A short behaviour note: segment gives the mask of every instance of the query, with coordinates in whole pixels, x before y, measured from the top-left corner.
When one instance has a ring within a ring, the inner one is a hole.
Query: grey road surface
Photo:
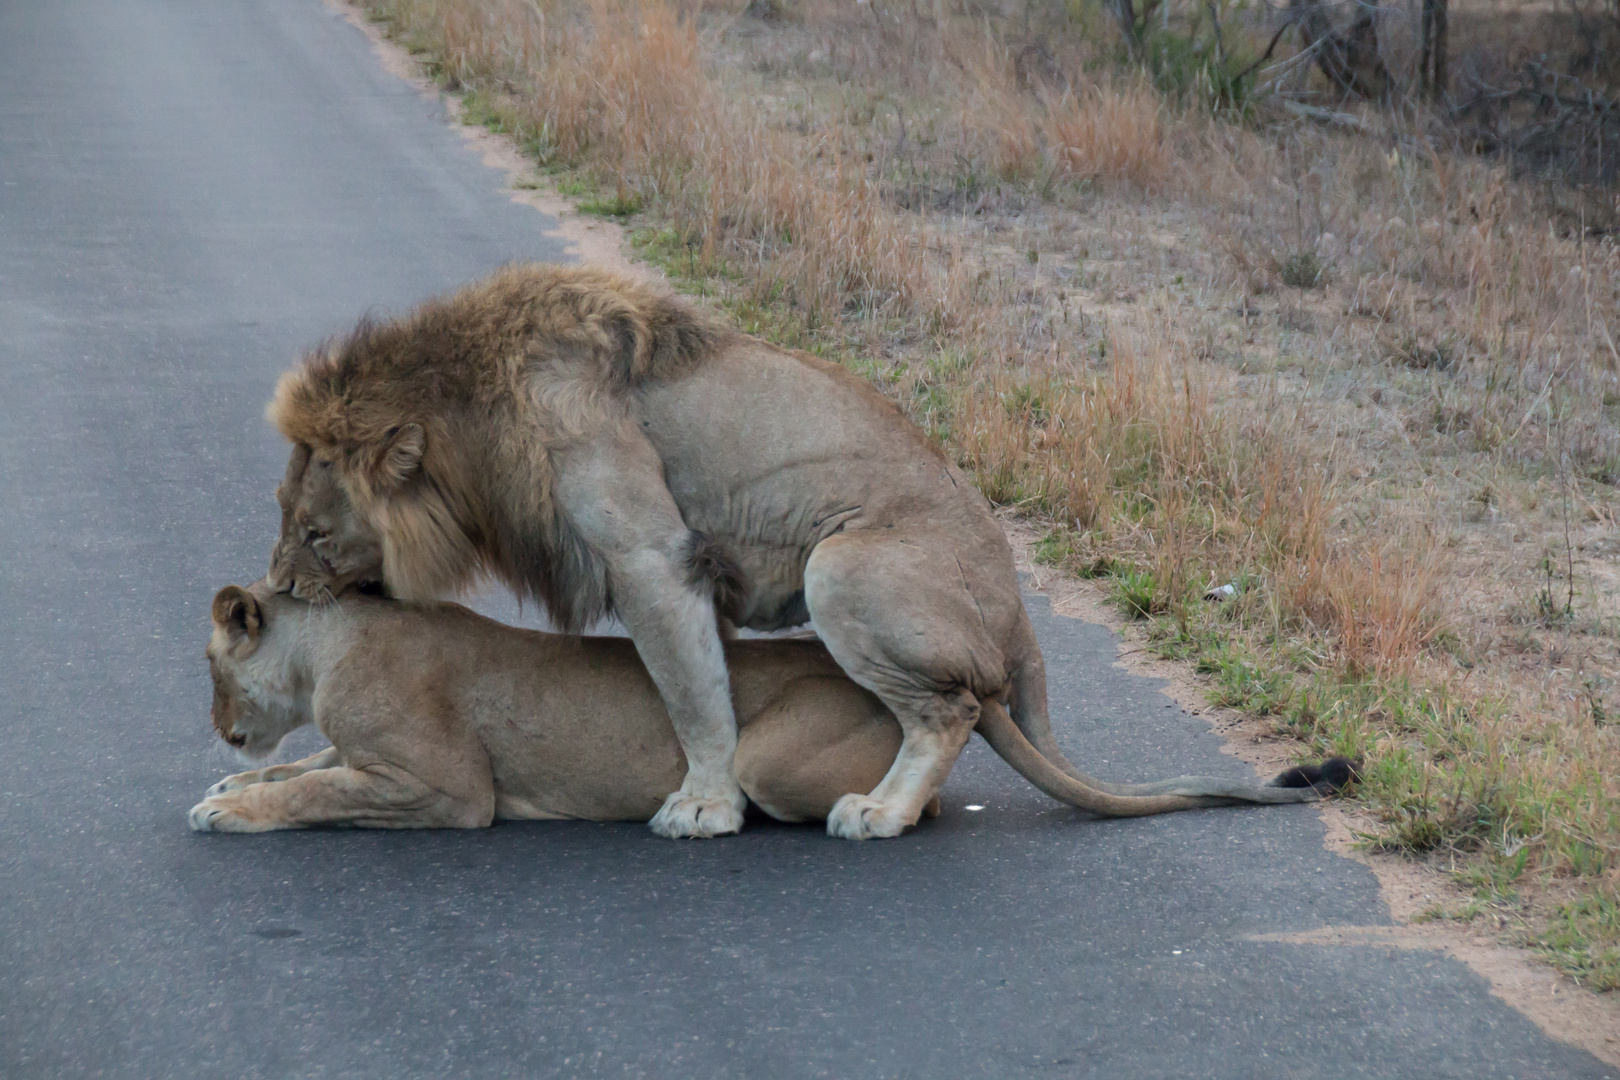
[[[260,414],[276,376],[301,349],[372,309],[394,311],[509,259],[559,256],[540,215],[513,205],[447,126],[440,107],[379,70],[363,36],[315,0],[4,0],[0,9],[0,1077],[919,1077],[1605,1077],[1617,1071],[1540,1033],[1459,964],[1432,953],[1258,943],[1257,935],[1387,920],[1368,872],[1323,850],[1323,827],[1311,808],[1202,812],[1126,823],[1089,821],[1038,796],[976,743],[949,782],[946,816],[902,840],[853,846],[811,829],[756,824],[736,840],[672,843],[631,825],[528,824],[466,834],[298,833],[246,838],[190,834],[183,813],[234,762],[210,732],[203,646],[213,590],[258,576],[277,520],[272,494],[285,451]],[[1063,740],[1101,773],[1132,779],[1188,770],[1244,774],[1203,725],[1110,664],[1115,644],[1105,630],[1055,618],[1033,600]]]

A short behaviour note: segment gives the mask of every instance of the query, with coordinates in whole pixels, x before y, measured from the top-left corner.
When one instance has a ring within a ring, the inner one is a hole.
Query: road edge
[[[1374,832],[1376,823],[1357,803],[1337,800],[1316,806],[1326,828],[1323,847],[1331,854],[1353,860],[1372,870],[1394,926],[1331,926],[1300,933],[1255,935],[1254,940],[1318,945],[1369,946],[1441,952],[1458,960],[1488,982],[1492,994],[1532,1021],[1546,1035],[1584,1050],[1608,1065],[1620,1066],[1620,995],[1599,995],[1577,984],[1524,948],[1508,944],[1470,923],[1442,921],[1414,922],[1416,915],[1432,907],[1461,908],[1470,897],[1437,868],[1397,855],[1373,856],[1356,845],[1360,836]],[[1000,516],[1027,588],[1047,598],[1054,614],[1108,627],[1120,636],[1114,663],[1131,674],[1164,681],[1160,691],[1190,715],[1204,719],[1222,739],[1222,750],[1269,776],[1295,764],[1289,741],[1272,736],[1265,721],[1208,704],[1201,684],[1186,663],[1156,658],[1130,636],[1127,621],[1107,603],[1101,587],[1033,561],[1032,550],[1042,531],[1013,513]]]

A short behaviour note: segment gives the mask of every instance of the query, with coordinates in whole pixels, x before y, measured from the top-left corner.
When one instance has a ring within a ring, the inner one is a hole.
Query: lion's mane
[[[383,526],[384,567],[389,585],[401,598],[426,599],[465,589],[486,574],[543,603],[558,625],[575,631],[612,611],[611,585],[601,560],[579,539],[553,499],[553,454],[582,434],[625,421],[629,392],[643,380],[678,377],[714,354],[734,333],[660,291],[598,270],[539,265],[509,266],[451,295],[428,301],[400,319],[362,319],[353,331],[312,350],[278,385],[267,414],[289,441],[336,454],[359,510]]]

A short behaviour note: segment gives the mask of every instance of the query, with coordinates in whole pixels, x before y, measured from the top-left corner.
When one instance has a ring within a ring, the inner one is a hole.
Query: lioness
[[[832,363],[782,350],[718,325],[663,293],[591,269],[516,265],[390,322],[368,321],[312,353],[279,383],[268,414],[294,446],[279,496],[284,515],[269,580],[314,599],[371,578],[405,600],[434,600],[488,574],[541,601],[558,625],[574,632],[609,612],[623,620],[668,710],[689,770],[651,822],[663,836],[719,835],[739,829],[744,802],[733,765],[737,734],[719,620],[763,630],[809,621],[841,668],[896,716],[904,737],[891,767],[873,788],[852,788],[827,816],[830,833],[851,838],[898,836],[930,804],[984,710],[997,701],[1042,756],[1101,797],[1136,791],[1089,780],[1065,760],[1051,733],[1043,661],[1020,597],[1011,551],[987,501],[955,466],[875,388]]]
[[[221,589],[212,605],[214,628],[207,650],[214,684],[213,723],[222,738],[252,757],[268,754],[294,729],[314,722],[333,746],[302,761],[233,775],[214,785],[188,815],[193,829],[248,832],[322,825],[404,828],[489,826],[494,818],[649,819],[687,768],[671,720],[632,644],[622,639],[566,637],[507,627],[451,603],[421,607],[357,595],[315,606],[260,585]],[[742,788],[764,811],[785,822],[824,819],[848,791],[870,788],[889,770],[902,744],[901,726],[877,698],[849,680],[819,642],[735,641],[725,647],[740,735],[735,761]],[[1004,759],[1039,788],[1059,799],[1102,814],[1144,814],[1233,801],[1199,794],[1224,783],[1199,777],[1148,785],[1154,794],[1127,798],[1098,794],[1054,767],[1029,744],[993,698],[981,712],[977,728]],[[1287,803],[1316,800],[1320,772],[1291,770],[1266,788],[1227,783],[1239,800]]]

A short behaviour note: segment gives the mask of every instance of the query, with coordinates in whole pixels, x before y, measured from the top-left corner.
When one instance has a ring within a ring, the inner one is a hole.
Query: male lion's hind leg
[[[885,531],[843,533],[826,540],[814,550],[805,570],[806,601],[813,624],[836,660],[854,681],[872,691],[895,716],[903,734],[902,745],[884,779],[867,794],[849,793],[839,800],[828,817],[829,834],[847,839],[896,837],[929,809],[979,719],[979,694],[996,694],[1007,680],[1002,655],[949,538],[930,533],[912,534]]]
[[[440,791],[401,769],[383,766],[359,770],[340,766],[310,771],[284,782],[255,784],[209,797],[189,810],[188,819],[193,831],[258,832],[328,825],[342,825],[370,828],[473,828],[489,826],[494,816],[494,793],[488,777],[472,778],[464,792]]]
[[[980,709],[978,701],[967,691],[959,690],[936,696],[902,715],[902,744],[888,773],[869,794],[849,793],[840,798],[827,818],[829,835],[846,839],[892,838],[916,823],[925,812],[938,813],[938,793],[977,722]]]
[[[285,781],[311,771],[333,767],[339,764],[340,759],[336,747],[329,747],[318,753],[292,763],[282,764],[244,772],[228,776],[207,789],[205,796],[210,797],[255,784]]]

